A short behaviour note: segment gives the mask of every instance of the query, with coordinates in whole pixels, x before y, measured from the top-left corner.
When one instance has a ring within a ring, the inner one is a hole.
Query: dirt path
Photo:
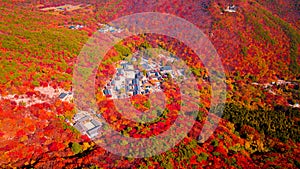
[[[19,105],[23,105],[26,107],[39,103],[49,103],[52,99],[56,98],[63,92],[67,93],[69,91],[65,91],[65,90],[60,88],[56,89],[50,86],[46,87],[37,87],[33,90],[38,92],[43,96],[38,96],[34,95],[32,96],[24,95],[20,95],[18,96],[14,94],[13,95],[1,96],[0,94],[0,99],[7,99],[13,101],[14,101]]]

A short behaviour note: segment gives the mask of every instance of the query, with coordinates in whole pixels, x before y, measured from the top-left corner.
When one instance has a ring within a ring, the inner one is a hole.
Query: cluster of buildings
[[[74,122],[73,127],[75,127],[80,133],[85,134],[90,138],[94,138],[99,134],[99,130],[102,126],[102,124],[99,120],[100,117],[101,119],[101,115],[92,110],[88,111],[78,111],[77,114],[74,115],[73,120]]]
[[[54,7],[46,7],[39,9],[42,11],[52,11],[57,12],[72,11],[77,10],[82,8],[82,4],[77,5],[65,4],[66,5],[62,5]]]
[[[296,86],[296,83],[293,83],[288,81],[280,80],[279,78],[279,80],[271,82],[272,83],[267,83],[261,84],[256,82],[250,83],[257,86],[261,86],[265,89],[272,87],[275,85],[288,85],[295,84]]]
[[[91,109],[88,111],[77,110],[77,112],[73,117],[71,121],[70,123],[70,121],[66,119],[66,122],[70,125],[77,129],[81,134],[86,135],[91,139],[96,137],[99,133],[99,129],[101,129],[102,125],[102,124],[100,121],[100,119],[102,119],[101,115],[94,111],[94,110]],[[73,98],[73,94],[72,92],[62,91],[61,92],[58,97],[60,100],[70,102]]]
[[[122,32],[122,29],[113,27],[113,26],[106,24],[99,24],[100,28],[101,27],[98,31],[102,33],[106,33],[109,32],[114,33],[118,33]]]
[[[144,57],[140,57],[139,64],[136,64],[138,59],[138,54],[132,57],[131,61],[121,61],[116,69],[116,74],[114,78],[108,82],[103,91],[104,95],[113,99],[125,98],[139,94],[146,95],[144,94],[149,94],[152,92],[162,91],[162,82],[167,78],[172,78],[178,74],[174,71],[170,65],[163,65],[160,63],[152,62],[150,63],[148,59]],[[179,74],[183,74],[183,69],[181,73],[179,70]]]
[[[224,10],[225,12],[234,13],[237,11],[238,7],[234,5],[228,5],[230,6],[226,6],[228,7]]]
[[[291,82],[279,79],[279,80],[271,82],[272,83],[267,83],[261,84],[256,82],[250,83],[256,86],[261,86],[270,93],[274,95],[277,95],[277,93],[275,93],[272,89],[273,86],[280,86],[295,85],[299,86],[299,84],[295,82]],[[289,106],[295,108],[300,108],[300,104],[298,103],[293,104],[293,103],[288,100]]]
[[[184,69],[174,70],[172,64],[175,58],[162,56],[160,57],[165,57],[164,62],[155,62],[153,58],[145,57],[140,57],[138,52],[132,56],[132,58],[126,61],[124,60],[118,63],[116,67],[116,73],[114,77],[107,83],[103,90],[104,95],[112,99],[125,98],[136,95],[141,94],[143,95],[162,90],[162,84],[164,80],[178,76],[184,74]],[[102,128],[101,115],[91,109],[87,111],[78,110],[72,119],[72,122],[66,121],[75,128],[82,134],[87,136],[92,139],[97,137],[101,132]],[[73,98],[73,93],[68,91],[61,90],[58,98],[64,101],[71,101]]]
[[[69,29],[76,30],[84,28],[84,25],[76,24],[78,25],[71,25],[70,24]]]

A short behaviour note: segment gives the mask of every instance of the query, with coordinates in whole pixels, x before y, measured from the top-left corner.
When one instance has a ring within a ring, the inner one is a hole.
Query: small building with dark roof
[[[135,95],[139,94],[138,91],[134,90],[136,91],[133,91],[133,95]]]
[[[140,79],[136,78],[132,80],[132,84],[134,85],[138,85],[139,84],[139,80]]]
[[[66,93],[61,93],[59,96],[60,99],[64,99],[68,94]]]
[[[104,91],[103,89],[103,93],[107,96],[111,96],[111,91],[109,89],[105,89]]]

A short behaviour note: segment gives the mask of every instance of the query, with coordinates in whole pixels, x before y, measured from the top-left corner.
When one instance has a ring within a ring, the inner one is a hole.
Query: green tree
[[[71,148],[74,153],[74,154],[78,154],[78,153],[82,152],[82,148],[80,144],[76,142],[72,143],[72,144]]]

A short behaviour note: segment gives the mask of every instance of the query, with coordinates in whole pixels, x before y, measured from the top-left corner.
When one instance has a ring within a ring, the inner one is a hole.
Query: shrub
[[[202,151],[198,157],[197,156],[197,161],[200,162],[204,160],[206,161],[209,156],[209,155],[203,152]]]
[[[74,153],[75,154],[81,153],[82,152],[82,148],[80,144],[76,142],[72,143],[71,149]]]

